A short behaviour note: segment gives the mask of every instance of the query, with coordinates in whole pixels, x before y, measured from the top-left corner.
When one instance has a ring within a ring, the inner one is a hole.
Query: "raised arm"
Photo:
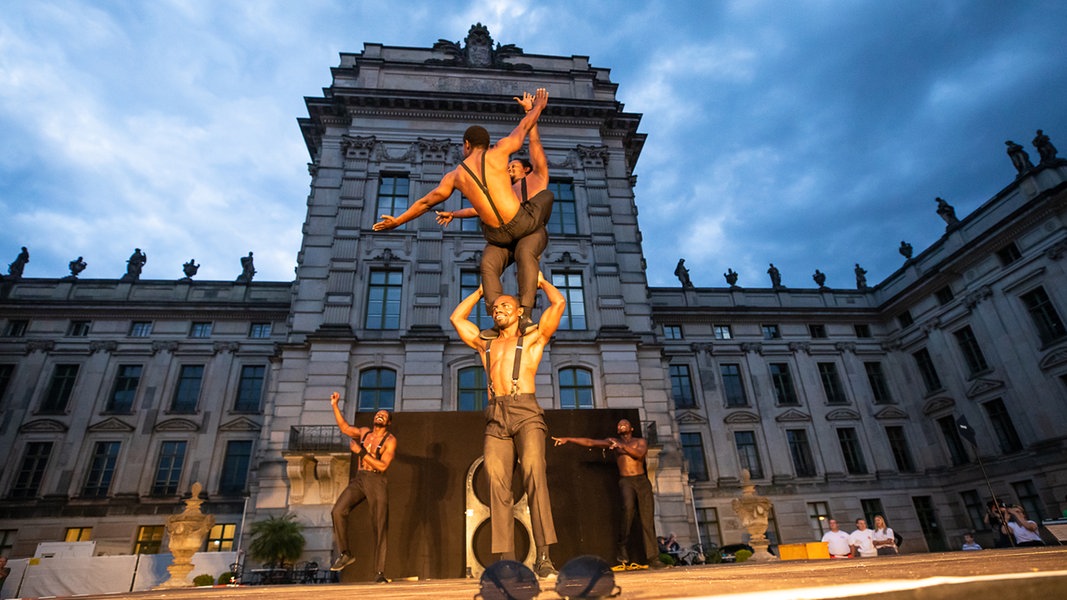
[[[555,446],[561,446],[570,443],[591,448],[610,448],[612,445],[612,440],[606,439],[595,439],[579,437],[552,437]]]
[[[558,328],[566,306],[566,300],[556,287],[553,286],[548,280],[544,278],[543,273],[538,272],[538,287],[544,291],[550,304],[543,312],[539,321],[537,330],[542,338],[546,345]]]
[[[542,146],[539,134],[539,130],[536,121],[529,131],[528,135],[529,139],[529,157],[533,170],[533,174],[541,178],[544,182],[548,182],[548,170],[547,157]],[[521,107],[528,113],[532,108],[534,101],[534,97],[528,93],[524,93],[522,98],[514,98]]]
[[[537,121],[541,113],[547,104],[548,94],[546,88],[537,88],[531,107],[517,126],[509,135],[499,140],[491,151],[504,153],[509,155],[521,149],[524,140]]]
[[[426,213],[434,206],[442,202],[452,195],[455,189],[455,171],[451,171],[444,176],[439,184],[435,189],[416,201],[403,213],[397,217],[389,215],[381,215],[381,220],[373,225],[373,231],[383,231],[393,229]]]
[[[345,419],[339,407],[340,395],[338,392],[333,392],[330,399],[335,418],[339,428],[342,433],[350,438],[357,439],[361,436],[362,430],[348,423]]]
[[[484,342],[479,338],[480,330],[476,324],[469,320],[470,313],[484,294],[480,285],[479,288],[470,294],[457,305],[450,317],[450,321],[462,340],[469,346],[483,352],[485,348]]]

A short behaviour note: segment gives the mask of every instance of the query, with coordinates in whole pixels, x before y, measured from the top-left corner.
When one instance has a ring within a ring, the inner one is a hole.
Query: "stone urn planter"
[[[214,523],[214,516],[202,514],[200,507],[202,501],[199,497],[203,486],[198,482],[193,484],[190,498],[185,501],[186,507],[182,512],[168,518],[165,525],[165,530],[169,538],[168,547],[173,556],[173,562],[168,568],[170,577],[154,589],[166,589],[191,587],[195,585],[186,579],[193,569],[192,556],[202,548],[208,534]]]

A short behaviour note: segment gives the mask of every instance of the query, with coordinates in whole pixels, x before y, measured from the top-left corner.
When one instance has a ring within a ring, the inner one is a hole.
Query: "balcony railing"
[[[301,426],[291,427],[287,451],[292,452],[309,452],[318,451],[341,452],[348,451],[349,447],[346,439],[335,425],[329,426]]]

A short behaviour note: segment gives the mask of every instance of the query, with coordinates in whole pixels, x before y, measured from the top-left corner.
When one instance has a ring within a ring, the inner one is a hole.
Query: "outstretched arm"
[[[455,172],[451,171],[444,176],[439,184],[435,189],[416,201],[403,213],[397,217],[389,215],[381,215],[381,220],[373,225],[373,231],[380,231],[391,230],[424,214],[436,205],[450,197],[455,189]]]
[[[479,336],[480,330],[476,324],[469,320],[470,313],[484,294],[480,285],[479,288],[466,297],[454,310],[450,317],[450,321],[462,340],[469,346],[480,351],[484,351],[485,347],[484,343]]]
[[[330,399],[335,418],[339,428],[342,433],[347,436],[354,439],[358,439],[361,434],[361,429],[350,424],[346,421],[339,407],[340,395],[338,392],[333,392]]]
[[[467,207],[456,211],[436,211],[437,216],[436,220],[439,225],[446,226],[455,218],[467,218],[478,217],[476,210],[472,207]]]
[[[533,174],[542,178],[546,183],[548,180],[548,169],[547,158],[540,140],[539,131],[536,121],[529,131],[529,157],[533,170]],[[534,97],[528,93],[524,93],[522,98],[514,98],[527,113],[532,109],[534,101]]]
[[[569,443],[571,443],[590,448],[610,448],[613,440],[605,439],[595,439],[579,437],[552,437],[555,446],[560,446]]]
[[[537,330],[546,344],[558,328],[566,306],[566,300],[556,287],[551,284],[548,280],[544,278],[543,273],[538,272],[538,287],[544,291],[550,304],[543,312],[539,321]]]
[[[492,150],[509,155],[521,149],[523,141],[537,121],[541,113],[547,104],[548,94],[546,88],[537,88],[531,107],[515,129],[507,136],[498,141]]]

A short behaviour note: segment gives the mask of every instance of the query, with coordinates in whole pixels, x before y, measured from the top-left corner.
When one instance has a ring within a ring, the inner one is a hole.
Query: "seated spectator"
[[[821,541],[828,544],[828,552],[832,558],[851,558],[851,549],[849,541],[849,534],[839,529],[838,522],[834,519],[828,519],[830,530],[824,533]]]
[[[882,515],[875,515],[874,520],[874,529],[872,535],[872,541],[878,555],[894,555],[898,553],[895,535],[892,529],[888,527],[884,518]]]
[[[680,564],[680,559],[681,547],[676,538],[676,534],[674,532],[670,532],[664,543],[665,551],[674,561],[675,564]]]
[[[865,519],[861,518],[856,520],[857,530],[849,534],[849,543],[851,547],[853,557],[857,557],[868,558],[877,556],[877,552],[874,546],[873,539],[873,532],[867,526]]]
[[[963,544],[961,550],[965,551],[982,550],[982,547],[975,541],[974,536],[970,533],[964,534],[964,539]]]
[[[1004,509],[1003,516],[1003,531],[1013,536],[1016,547],[1041,546],[1045,545],[1038,532],[1038,525],[1033,521],[1028,519],[1023,508],[1014,504]]]

